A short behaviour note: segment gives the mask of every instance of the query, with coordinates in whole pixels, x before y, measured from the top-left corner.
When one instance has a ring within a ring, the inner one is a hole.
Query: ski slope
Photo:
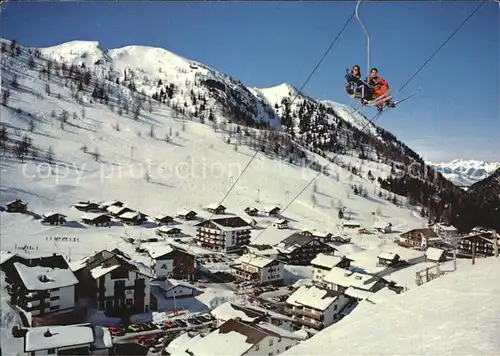
[[[477,260],[475,265],[467,265],[461,264],[458,270],[400,295],[391,296],[382,302],[374,305],[368,302],[363,302],[346,318],[322,331],[308,340],[285,352],[282,356],[301,355],[477,355],[498,355],[500,351],[500,297],[500,258],[491,257],[486,259]]]
[[[120,113],[95,101],[87,94],[82,94],[80,104],[72,95],[72,89],[59,77],[52,75],[50,82],[16,58],[4,58],[2,72],[4,83],[17,74],[18,88],[11,88],[9,107],[1,106],[2,121],[8,129],[9,136],[17,139],[27,133],[42,156],[52,147],[56,164],[51,166],[44,161],[27,160],[23,164],[9,153],[2,157],[2,176],[1,205],[20,197],[29,203],[28,209],[37,214],[53,211],[68,215],[68,226],[44,226],[30,216],[1,212],[3,244],[1,249],[8,250],[27,245],[38,248],[38,252],[61,252],[76,257],[116,244],[124,234],[141,238],[154,235],[153,222],[142,226],[125,227],[120,224],[107,228],[85,227],[79,222],[83,214],[70,206],[80,200],[101,201],[117,199],[124,202],[129,207],[153,217],[161,213],[174,215],[182,208],[193,209],[204,219],[210,215],[202,210],[208,204],[219,203],[253,157],[255,151],[244,143],[250,139],[232,133],[231,143],[227,144],[229,124],[216,129],[187,115],[180,116],[170,107],[153,102],[150,112],[146,104],[138,119],[134,120],[131,113]],[[394,240],[400,232],[425,225],[425,221],[412,210],[396,206],[377,196],[378,186],[367,179],[355,176],[335,164],[329,165],[329,175],[320,174],[313,184],[295,199],[294,198],[317,175],[315,171],[259,152],[223,202],[230,213],[245,217],[244,209],[249,206],[260,208],[277,205],[283,208],[293,202],[282,215],[291,222],[291,229],[279,230],[269,225],[274,220],[263,216],[256,218],[260,228],[252,231],[252,243],[275,244],[298,230],[313,229],[348,235],[355,241],[362,241],[363,249],[378,248]],[[370,229],[379,217],[392,223],[396,230],[393,234],[360,237],[355,230],[341,230],[337,210],[344,206],[352,221]],[[93,61],[101,55],[96,43],[78,42],[66,46],[41,50],[48,55],[72,62],[83,57]],[[386,177],[391,167],[346,156],[347,160],[366,173],[369,167],[375,177]],[[162,50],[133,46],[125,51],[141,59],[138,51],[148,58],[166,54]],[[81,241],[54,245],[53,236],[68,236]],[[370,194],[366,198],[352,194],[353,184],[363,186]],[[123,69],[130,58],[117,50],[107,52],[110,57],[121,58]],[[196,233],[192,222],[178,226],[192,238]],[[172,54],[172,66],[183,66],[184,60]],[[59,117],[65,109],[69,118],[62,129]],[[117,86],[112,92],[125,98],[126,90]],[[328,161],[309,152],[319,164],[326,165]],[[50,84],[51,94],[44,93],[46,84]],[[35,126],[32,132],[26,132],[31,123]],[[98,153],[100,159],[94,160],[92,153]],[[127,243],[123,248],[135,253]],[[148,136],[153,129],[153,137]]]

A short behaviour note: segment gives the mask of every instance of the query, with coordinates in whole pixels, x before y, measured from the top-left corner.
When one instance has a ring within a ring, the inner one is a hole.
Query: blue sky
[[[29,46],[49,46],[72,40],[98,40],[103,48],[114,48],[129,45],[147,45],[161,47],[229,74],[252,86],[265,87],[287,82],[300,87],[355,7],[355,2],[117,2],[37,2],[3,3],[2,18],[2,36]],[[499,55],[499,4],[486,3],[474,16],[402,92],[401,97],[421,86],[421,93],[394,110],[383,115],[378,124],[393,133],[426,159],[435,160],[467,159],[500,160]],[[476,6],[478,2],[367,2],[360,7],[360,16],[371,33],[371,63],[390,84],[393,91],[397,91]],[[303,91],[314,97],[357,106],[343,91],[345,69],[356,62],[366,74],[366,39],[359,24],[353,20]],[[374,109],[367,109],[363,112],[368,116],[374,113]]]

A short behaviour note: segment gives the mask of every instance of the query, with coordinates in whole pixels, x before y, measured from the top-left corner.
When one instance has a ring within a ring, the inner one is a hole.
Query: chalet
[[[54,326],[29,328],[24,338],[24,352],[30,355],[90,355],[92,347],[96,340],[94,329],[89,325],[69,325],[67,326]],[[109,348],[112,347],[111,335],[107,330],[107,339]]]
[[[313,281],[319,283],[323,280],[324,276],[334,267],[345,268],[345,269],[349,268],[351,260],[346,257],[342,256],[336,256],[332,254],[319,253],[310,263],[313,268]]]
[[[244,211],[250,216],[257,216],[259,211],[257,208],[251,207],[246,207]]]
[[[196,236],[197,244],[205,248],[216,251],[233,252],[241,251],[242,248],[249,243],[250,239],[251,226],[247,224],[244,220],[239,217],[235,216],[234,217],[220,218],[207,220],[196,225],[197,227],[197,234]]]
[[[161,214],[155,217],[155,222],[158,224],[171,224],[174,222],[174,218],[171,216],[165,214]]]
[[[123,206],[111,205],[113,206],[109,206],[106,210],[108,214],[112,216],[117,218],[124,214],[128,212],[134,212],[134,210],[130,208]]]
[[[377,257],[377,265],[380,266],[384,266],[391,267],[395,265],[400,262],[400,257],[398,254],[391,252],[381,252]]]
[[[218,328],[206,335],[200,334],[193,338],[188,335],[182,336],[183,342],[175,340],[171,343],[176,345],[172,355],[180,355],[203,356],[209,354],[229,355],[233,356],[254,355],[260,355],[265,353],[265,355],[277,355],[288,350],[305,338],[265,322],[249,322],[238,319],[229,319]]]
[[[160,236],[173,237],[180,236],[182,233],[181,229],[177,228],[170,228],[163,226],[162,226],[157,229],[156,230],[156,234]]]
[[[323,280],[323,286],[328,289],[343,293],[346,290],[351,287],[360,290],[370,292],[376,292],[385,286],[388,283],[383,279],[379,277],[367,274],[346,270],[335,266],[331,271],[326,274]]]
[[[12,263],[13,271],[6,276],[7,288],[11,303],[16,305],[21,309],[29,324],[31,325],[35,324],[35,319],[42,319],[53,313],[59,313],[57,314],[72,312],[75,306],[75,286],[79,283],[77,279],[62,256],[53,256],[45,257],[17,262]]]
[[[80,201],[73,205],[77,210],[85,212],[98,213],[103,212],[103,208],[102,210],[97,203],[93,203],[89,201]]]
[[[253,228],[256,228],[258,224],[258,223],[255,219],[249,218],[244,218],[243,220],[249,225]]]
[[[110,226],[111,222],[111,218],[109,215],[102,213],[88,213],[81,217],[83,223],[90,225],[99,226]]]
[[[289,221],[286,219],[278,219],[272,223],[273,226],[279,229],[285,229],[289,227]]]
[[[57,225],[61,225],[65,223],[66,221],[66,216],[58,213],[56,212],[52,212],[48,213],[45,213],[42,218],[41,223],[44,224]]]
[[[283,285],[284,281],[284,264],[278,260],[254,255],[246,254],[237,259],[234,264],[231,265],[231,272],[237,279],[251,281],[262,285],[267,284]]]
[[[313,237],[324,243],[332,242],[333,237],[333,233],[324,232],[320,232],[314,229],[310,230],[305,230],[301,232],[302,235],[307,236]]]
[[[418,229],[414,229],[404,233],[400,235],[398,244],[405,247],[416,248],[422,248],[429,245],[429,239],[441,240],[437,234],[433,229],[429,228],[422,228]]]
[[[155,284],[162,290],[163,294],[166,299],[180,298],[191,297],[195,296],[199,292],[196,287],[188,283],[184,282],[180,280],[172,279],[167,279],[159,283]]]
[[[453,225],[440,223],[435,223],[432,227],[434,231],[435,232],[440,236],[447,238],[450,238],[459,236],[459,232],[458,231]]]
[[[195,211],[191,210],[184,209],[184,210],[179,211],[176,216],[177,217],[184,220],[195,220],[197,216],[197,214]]]
[[[214,203],[213,204],[209,204],[209,205],[205,207],[205,210],[213,214],[224,214],[226,210],[226,207],[223,207],[225,206]]]
[[[147,218],[145,214],[138,212],[132,212],[128,211],[130,212],[126,212],[119,215],[119,219],[125,224],[130,225],[140,225],[146,221],[147,221]]]
[[[27,211],[27,205],[29,204],[19,199],[17,199],[15,200],[10,202],[6,204],[6,210],[7,212],[26,213]]]
[[[171,278],[179,280],[188,280],[193,281],[195,280],[196,266],[195,257],[193,254],[179,248],[169,245],[147,249],[151,259],[151,268],[153,269],[155,277],[160,279],[165,278]]]
[[[278,216],[281,210],[279,207],[267,207],[262,210],[262,211],[265,215],[270,216]]]
[[[288,316],[256,306],[255,304],[240,304],[232,302],[226,302],[221,304],[210,312],[215,319],[218,327],[229,320],[239,318],[244,321],[249,322],[257,322],[264,321],[289,331],[294,331],[294,320],[292,317]]]
[[[436,262],[441,263],[446,261],[447,253],[446,251],[438,248],[431,247],[426,250],[425,255],[425,261],[428,262]]]
[[[476,234],[467,236],[460,238],[458,242],[458,246],[459,254],[467,256],[471,258],[474,252],[476,257],[489,257],[494,255],[495,249],[495,237],[493,233],[483,233],[481,234]],[[498,240],[496,243],[498,244]]]
[[[109,200],[111,201],[106,201],[102,202],[99,206],[102,210],[107,210],[109,207],[114,206],[120,207],[124,206],[124,203],[120,201],[114,200]]]
[[[82,260],[71,263],[71,267],[80,282],[80,287],[77,293],[83,297],[89,297],[95,300],[98,309],[108,312],[129,309],[136,313],[140,313],[149,311],[150,290],[150,279],[152,276],[149,270],[143,265],[132,260],[128,255],[117,249],[110,251],[104,250],[92,256],[86,258]]]
[[[373,226],[374,229],[379,232],[384,233],[391,233],[392,231],[392,225],[390,222],[388,223],[381,221],[376,221]]]
[[[275,248],[278,252],[278,259],[282,261],[286,264],[297,265],[309,265],[312,260],[320,253],[328,253],[333,254],[336,250],[335,248],[323,243],[317,239],[309,236],[305,236],[297,233],[294,233],[277,244]]]
[[[295,322],[307,327],[309,327],[319,331],[333,324],[342,318],[341,312],[351,300],[346,296],[339,292],[322,288],[315,286],[301,286],[286,300],[286,304],[284,309],[285,313],[293,318]]]

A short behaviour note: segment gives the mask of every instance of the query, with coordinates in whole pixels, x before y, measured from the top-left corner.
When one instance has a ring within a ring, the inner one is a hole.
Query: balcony
[[[324,317],[325,316],[321,313],[316,311],[312,311],[308,309],[285,307],[284,309],[287,314],[299,316],[306,316],[312,318],[313,318],[319,321],[323,321]]]
[[[302,319],[296,319],[298,323],[302,324],[303,325],[311,327],[317,330],[321,330],[324,328],[324,324],[320,322],[316,321]]]

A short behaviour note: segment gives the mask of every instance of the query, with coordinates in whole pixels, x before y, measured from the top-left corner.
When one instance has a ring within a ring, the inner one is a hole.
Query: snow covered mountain
[[[500,167],[500,162],[487,162],[475,160],[461,160],[457,159],[452,161],[440,163],[432,162],[427,162],[427,164],[443,174],[443,176],[458,186],[468,187],[473,184],[486,178],[491,175],[494,171]]]

